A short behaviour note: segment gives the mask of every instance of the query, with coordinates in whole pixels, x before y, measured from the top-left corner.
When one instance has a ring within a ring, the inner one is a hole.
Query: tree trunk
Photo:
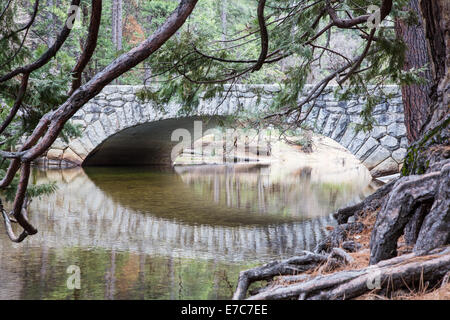
[[[432,90],[432,101],[428,118],[423,129],[424,131],[434,129],[438,124],[443,122],[449,115],[449,106],[450,76],[449,72],[450,60],[450,2],[447,0],[440,0],[432,1],[420,0],[420,8],[424,22],[425,34],[431,67],[433,83]]]
[[[227,0],[222,0],[221,14],[222,30],[222,41],[224,41],[226,40],[227,30]]]
[[[449,114],[450,76],[449,72],[450,58],[450,3],[446,0],[428,1],[420,0],[420,10],[424,23],[425,36],[431,69],[432,84],[431,89],[431,103],[427,106],[428,112],[427,117],[422,127],[420,139],[410,147],[406,158],[404,167],[402,171],[403,175],[414,174],[422,174],[430,170],[434,163],[438,163],[441,161],[450,157],[449,142]],[[440,168],[434,168],[435,171]]]
[[[117,51],[121,50],[122,48],[122,18],[123,4],[122,0],[113,0],[112,7],[112,41]]]
[[[304,251],[302,255],[294,257],[281,261],[275,261],[262,266],[240,272],[237,288],[233,296],[233,300],[240,300],[245,298],[249,286],[253,282],[264,280],[269,280],[276,276],[285,275],[295,275],[302,272],[316,268],[321,264],[326,262],[328,257],[325,255]]]
[[[408,9],[414,12],[418,18],[416,24],[410,25],[406,22],[400,19],[396,19],[395,27],[396,33],[398,37],[403,39],[407,47],[405,54],[405,61],[403,69],[407,71],[413,68],[429,67],[422,75],[426,80],[427,84],[423,84],[406,85],[402,86],[402,94],[405,117],[405,124],[407,131],[407,137],[410,142],[416,141],[422,134],[422,128],[426,121],[429,115],[429,107],[431,104],[431,100],[430,96],[431,92],[432,77],[430,68],[424,29],[422,18],[420,17],[419,0],[410,0]]]
[[[373,264],[396,255],[397,239],[404,233],[411,246],[415,240],[414,251],[421,254],[450,242],[450,185],[448,181],[450,173],[450,130],[449,105],[450,77],[449,73],[450,55],[450,2],[446,0],[427,1],[420,0],[420,8],[424,23],[425,35],[431,68],[432,83],[431,90],[430,104],[426,106],[428,114],[419,134],[420,138],[409,147],[402,172],[404,176],[397,181],[385,200],[384,204],[377,216],[377,220],[371,238],[371,254],[370,263]]]
[[[113,0],[112,2],[111,13],[111,39],[115,47],[116,43],[116,22],[117,4],[117,0]]]
[[[116,29],[117,27],[116,34],[117,40],[116,44],[116,48],[118,51],[122,50],[122,38],[123,40],[122,31],[123,28],[122,23],[123,25],[122,20],[123,5],[123,1],[121,0],[116,0],[118,1],[117,12],[117,22]]]
[[[450,241],[450,134],[449,100],[450,92],[450,2],[446,0],[419,0],[420,15],[423,22],[426,50],[423,46],[423,39],[419,29],[415,31],[401,22],[397,22],[397,33],[403,35],[409,48],[405,68],[421,67],[425,61],[424,51],[428,53],[431,82],[429,87],[411,87],[403,88],[406,124],[410,141],[415,140],[409,148],[402,171],[402,177],[384,187],[361,203],[338,211],[334,214],[340,224],[345,223],[351,215],[361,216],[366,210],[371,211],[381,208],[377,215],[370,242],[370,267],[358,270],[343,271],[287,286],[283,285],[266,287],[250,299],[346,299],[358,296],[371,290],[367,284],[373,280],[372,271],[379,271],[378,276],[381,287],[387,295],[392,288],[413,287],[420,280],[435,284],[443,279],[448,272],[450,261],[449,247]],[[344,231],[350,223],[339,228],[317,247],[317,251],[327,251],[330,246],[341,245],[346,238]],[[242,298],[243,291],[251,280],[265,278],[264,269],[257,270],[253,269],[248,274],[242,273],[240,277],[240,286],[234,298]],[[409,245],[414,245],[413,253],[397,256],[397,241],[403,233]],[[410,5],[417,9],[417,1],[411,0]],[[424,90],[429,90],[430,96]]]

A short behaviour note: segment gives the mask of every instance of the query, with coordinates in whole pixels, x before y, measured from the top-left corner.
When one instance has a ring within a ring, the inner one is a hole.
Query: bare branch
[[[230,63],[255,63],[259,61],[254,59],[250,60],[241,60],[225,59],[209,55],[206,54],[201,52],[196,48],[194,46],[194,51],[198,54],[206,58],[221,62]],[[278,57],[270,60],[264,60],[263,63],[271,63],[276,62],[288,56],[289,55],[282,55]],[[267,58],[271,57],[280,52],[280,50],[275,50],[275,51],[267,55],[266,58]]]
[[[351,28],[363,23],[367,22],[371,15],[364,15],[353,18],[347,19],[343,19],[339,18],[335,10],[331,5],[329,0],[327,2],[327,11],[332,21],[333,25],[337,27],[346,29]],[[380,10],[380,21],[383,21],[385,17],[389,14],[392,8],[392,0],[383,0]]]
[[[54,44],[39,58],[35,61],[25,66],[20,67],[0,77],[0,83],[8,80],[14,77],[19,74],[30,73],[40,68],[53,58],[67,39],[71,31],[71,28],[69,28],[67,22],[72,16],[69,15],[64,25],[64,28],[58,36]],[[81,0],[72,0],[71,6],[78,6]]]
[[[1,135],[4,131],[9,125],[14,118],[22,104],[23,98],[24,98],[28,83],[29,75],[28,73],[25,73],[22,77],[21,83],[17,97],[15,102],[12,108],[11,109],[9,114],[1,125],[0,128],[0,133]]]
[[[257,62],[256,63],[252,69],[252,73],[253,72],[260,70],[266,58],[268,51],[269,40],[268,35],[267,28],[265,23],[264,14],[265,0],[260,0],[259,2],[257,11],[259,27],[260,27],[261,48],[260,55]]]
[[[8,0],[8,1],[5,7],[1,13],[0,15],[0,19],[2,19],[4,14],[6,13],[7,9],[8,9],[10,4],[11,4],[12,0]]]
[[[20,159],[24,162],[28,162],[34,160],[50,147],[61,131],[65,123],[88,101],[100,92],[109,83],[147,58],[164,44],[183,24],[194,8],[198,0],[182,0],[179,5],[160,27],[148,38],[136,47],[121,55],[103,70],[97,74],[88,82],[73,92],[73,94],[65,102],[49,115],[50,122],[47,130],[38,144],[29,149]]]
[[[210,80],[197,80],[190,78],[187,74],[183,72],[177,67],[176,70],[184,77],[189,81],[193,83],[200,84],[206,84],[223,83],[228,81],[233,80],[243,75],[251,70],[252,70],[253,66],[248,68],[247,68],[240,72],[222,79]]]
[[[371,45],[372,41],[372,37],[373,37],[376,30],[377,29],[373,28],[370,33],[368,41],[365,48],[363,52],[358,58],[355,62],[352,67],[349,71],[343,78],[338,81],[338,84],[341,85],[356,71],[364,59],[367,55]]]
[[[340,53],[334,50],[327,47],[319,46],[321,45],[309,44],[312,46],[316,48],[321,49],[324,51],[328,51],[328,52],[332,53],[341,57],[348,62],[351,62],[351,60],[347,57]]]
[[[4,188],[10,184],[20,167],[20,158],[24,155],[26,150],[34,146],[46,131],[50,122],[50,118],[53,113],[54,112],[50,112],[43,116],[36,127],[33,131],[29,138],[27,139],[18,152],[8,152],[0,151],[0,155],[4,158],[15,158],[11,162],[5,175],[0,182],[0,189]]]
[[[26,200],[25,202],[27,188],[30,174],[30,162],[26,162],[22,164],[20,178],[13,207],[13,215],[16,220],[21,227],[26,231],[28,235],[32,235],[37,233],[37,229],[29,223],[28,219],[24,213],[24,203],[26,206]]]
[[[7,213],[4,208],[1,199],[0,200],[0,210],[2,214],[4,221],[5,228],[8,236],[12,242],[20,243],[21,242],[28,236],[27,230],[23,230],[21,234],[18,236],[15,235],[11,225],[12,220]]]
[[[24,44],[31,26],[34,22],[38,11],[39,0],[36,0],[34,6],[33,12],[29,22],[28,21],[27,25],[20,29],[12,33],[6,37],[1,40],[9,38],[12,34],[20,32],[24,30],[26,30],[26,32],[23,38],[19,47],[16,51],[13,56],[8,59],[0,66],[0,68],[6,65],[12,61],[14,60],[14,59],[18,54],[22,48]]]
[[[33,8],[33,12],[31,17],[28,23],[24,26],[15,31],[12,32],[6,36],[1,39],[0,41],[2,41],[11,37],[12,35],[20,32],[31,27],[32,23],[33,24],[38,11],[39,0],[36,0],[36,1]]]
[[[72,72],[74,78],[72,82],[72,86],[69,95],[70,95],[77,89],[81,86],[81,81],[82,73],[85,68],[91,59],[97,45],[98,33],[100,25],[101,20],[102,4],[102,0],[92,0],[92,9],[89,28],[88,31],[88,35],[84,49],[77,63]]]

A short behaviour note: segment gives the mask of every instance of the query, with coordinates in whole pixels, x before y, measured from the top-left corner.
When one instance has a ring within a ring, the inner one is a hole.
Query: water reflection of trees
[[[356,179],[336,183],[312,179],[313,168],[307,166],[298,168],[287,176],[282,177],[271,175],[271,167],[266,165],[243,164],[239,165],[182,166],[175,167],[176,172],[181,176],[183,182],[193,187],[196,192],[220,205],[230,207],[251,209],[260,213],[278,212],[283,216],[290,216],[313,217],[324,216],[351,201],[355,201],[366,196],[362,191],[371,192],[367,188],[367,182]],[[352,169],[342,170],[342,175],[346,175]]]

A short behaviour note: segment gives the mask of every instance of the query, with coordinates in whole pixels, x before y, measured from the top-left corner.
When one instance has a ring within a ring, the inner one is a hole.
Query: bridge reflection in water
[[[325,235],[325,225],[334,224],[329,214],[338,207],[364,197],[370,190],[367,177],[362,175],[359,166],[346,169],[344,175],[351,180],[338,184],[318,179],[313,168],[306,167],[288,175],[274,175],[270,168],[247,165],[227,166],[175,167],[176,172],[143,168],[94,168],[51,171],[35,171],[33,182],[58,181],[58,190],[53,195],[34,200],[30,212],[32,222],[39,227],[39,233],[20,245],[8,243],[2,231],[0,238],[0,298],[168,298],[229,298],[239,270],[255,264],[294,255],[304,249],[311,250],[319,239]],[[80,265],[82,272],[82,290],[73,292],[65,287],[66,269],[71,264]]]

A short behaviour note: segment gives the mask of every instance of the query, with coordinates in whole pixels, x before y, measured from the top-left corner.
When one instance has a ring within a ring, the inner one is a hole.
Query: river
[[[312,250],[317,242],[325,235],[327,225],[335,224],[330,214],[343,205],[358,201],[374,191],[370,184],[371,178],[366,168],[355,162],[335,160],[324,168],[305,165],[294,167],[248,164],[178,166],[173,169],[153,167],[117,168],[80,168],[61,170],[33,170],[32,183],[56,181],[58,188],[53,194],[32,200],[29,217],[40,232],[19,244],[10,243],[1,225],[0,230],[0,299],[227,299],[231,297],[239,271],[275,259],[290,257],[304,250]],[[80,268],[81,289],[67,289],[67,268],[72,265]]]

